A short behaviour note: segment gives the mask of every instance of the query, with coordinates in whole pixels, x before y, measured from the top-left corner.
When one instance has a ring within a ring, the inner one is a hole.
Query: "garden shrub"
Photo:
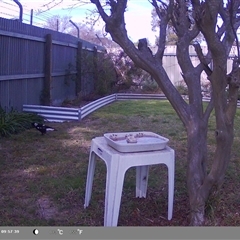
[[[13,134],[16,134],[32,127],[31,124],[33,122],[43,122],[44,118],[36,114],[32,113],[19,112],[13,109],[13,108],[9,111],[8,111],[0,106],[0,136],[4,137],[9,136]]]

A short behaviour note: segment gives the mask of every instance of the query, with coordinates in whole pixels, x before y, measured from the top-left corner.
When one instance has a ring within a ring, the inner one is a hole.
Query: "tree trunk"
[[[207,122],[202,122],[197,119],[190,121],[188,129],[187,127],[188,141],[188,158],[187,181],[189,199],[190,207],[190,226],[199,226],[204,225],[205,219],[205,208],[206,202],[214,190],[218,191],[222,185],[227,167],[230,159],[231,149],[233,141],[233,122],[229,123],[228,121],[222,123],[221,131],[217,126],[216,135],[216,148],[210,172],[207,174],[206,162],[207,160]]]
[[[187,178],[187,182],[188,192],[190,203],[190,225],[203,225],[204,221],[204,212],[206,197],[200,190],[206,176],[206,171],[207,149],[207,122],[202,122],[204,121],[195,119],[190,120],[190,121],[187,127],[188,143],[188,155],[187,157],[188,161]]]

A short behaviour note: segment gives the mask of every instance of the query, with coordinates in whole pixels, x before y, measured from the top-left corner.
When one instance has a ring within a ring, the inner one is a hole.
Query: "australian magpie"
[[[47,131],[55,131],[57,130],[53,128],[45,125],[46,124],[42,124],[34,122],[33,124],[32,122],[32,126],[36,128],[36,129],[42,133],[42,135],[46,134]]]

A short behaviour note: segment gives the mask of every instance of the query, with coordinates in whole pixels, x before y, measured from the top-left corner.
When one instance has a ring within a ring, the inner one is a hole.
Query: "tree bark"
[[[187,158],[188,162],[187,175],[187,186],[189,198],[190,208],[190,225],[204,225],[204,210],[205,206],[206,196],[199,191],[203,183],[206,176],[207,147],[207,121],[204,121],[193,116],[189,123],[187,130],[187,137],[188,154]]]
[[[227,167],[230,159],[231,149],[233,141],[233,124],[225,124],[225,129],[221,128],[221,132],[216,132],[216,150],[214,155],[213,162],[210,172],[207,174],[206,162],[207,160],[207,122],[200,120],[195,119],[191,121],[187,130],[188,142],[188,153],[187,186],[189,198],[190,208],[190,225],[197,226],[204,225],[205,221],[205,206],[210,194],[214,191],[218,191],[222,185]]]

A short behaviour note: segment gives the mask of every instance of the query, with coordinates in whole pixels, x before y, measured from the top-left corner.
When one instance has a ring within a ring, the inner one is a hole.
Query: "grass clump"
[[[31,123],[36,121],[39,122],[43,122],[43,117],[39,116],[38,115],[33,113],[29,113],[19,112],[13,109],[12,110],[8,111],[4,109],[0,106],[0,136],[5,137],[9,136],[13,134],[16,134],[25,130],[31,128]]]

